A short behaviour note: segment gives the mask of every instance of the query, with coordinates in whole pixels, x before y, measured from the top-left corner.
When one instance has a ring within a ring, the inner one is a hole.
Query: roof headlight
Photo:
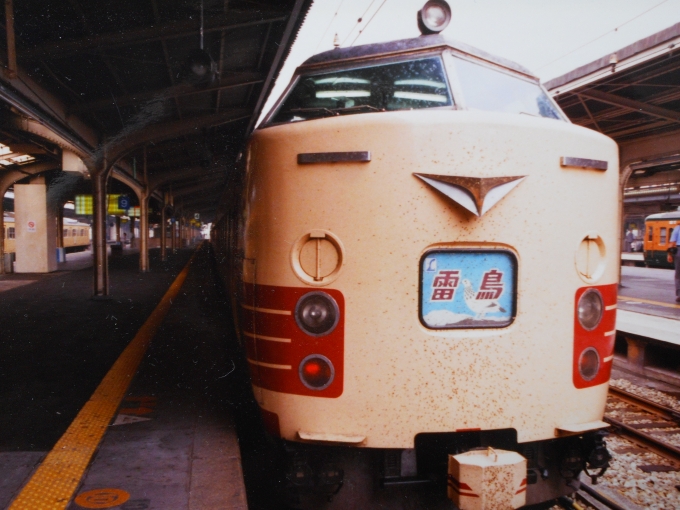
[[[428,0],[420,11],[418,11],[418,25],[422,35],[426,35],[439,33],[447,27],[451,20],[451,9],[447,2],[443,0]]]
[[[589,331],[593,330],[600,324],[603,314],[604,306],[602,296],[598,290],[592,288],[585,291],[580,298],[578,302],[577,309],[578,321],[583,328]]]

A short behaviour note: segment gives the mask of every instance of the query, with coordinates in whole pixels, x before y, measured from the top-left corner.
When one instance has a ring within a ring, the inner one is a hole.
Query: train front
[[[613,355],[618,271],[618,164],[616,143],[603,135],[571,124],[528,71],[516,65],[434,35],[386,44],[334,50],[313,57],[300,67],[285,97],[252,138],[247,153],[244,238],[242,326],[256,396],[269,430],[287,441],[315,445],[384,449],[383,483],[446,480],[448,455],[490,447],[519,453],[527,464],[518,490],[530,504],[572,491],[568,484],[584,468],[596,473],[608,459],[600,433]],[[475,497],[473,489],[454,481],[458,497]],[[306,467],[294,476],[311,477]]]

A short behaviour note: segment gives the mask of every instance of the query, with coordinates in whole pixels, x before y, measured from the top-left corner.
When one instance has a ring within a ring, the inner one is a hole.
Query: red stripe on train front
[[[331,398],[339,397],[343,393],[344,371],[344,321],[345,307],[342,293],[333,289],[315,289],[245,284],[241,314],[243,318],[241,323],[254,384],[266,389],[283,393]],[[310,292],[325,292],[336,301],[339,311],[339,321],[333,331],[323,337],[314,337],[301,330],[295,320],[295,308],[300,298]],[[329,386],[320,390],[310,389],[301,382],[299,372],[300,363],[307,357],[314,354],[320,355],[331,361],[334,371],[334,377]]]
[[[574,308],[574,340],[573,363],[573,382],[575,387],[579,389],[600,385],[609,381],[612,366],[616,327],[616,311],[618,287],[616,284],[583,287],[576,290]],[[600,323],[592,330],[585,329],[579,321],[578,316],[579,301],[582,295],[590,289],[594,289],[599,292],[602,298],[604,310]],[[599,370],[592,378],[584,379],[579,370],[579,361],[586,350],[595,350],[599,359]]]

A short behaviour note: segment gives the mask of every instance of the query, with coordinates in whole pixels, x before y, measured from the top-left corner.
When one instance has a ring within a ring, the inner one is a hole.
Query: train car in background
[[[211,232],[215,252],[229,284],[254,391],[266,427],[289,455],[287,477],[291,500],[301,508],[326,508],[326,499],[335,493],[336,508],[351,508],[345,499],[361,485],[357,473],[371,473],[385,486],[434,483],[459,504],[489,489],[464,482],[448,455],[487,455],[486,449],[510,451],[525,460],[522,475],[494,492],[507,499],[505,508],[543,502],[573,491],[574,481],[583,470],[597,477],[610,459],[600,432],[613,357],[619,262],[618,148],[609,137],[571,123],[528,69],[436,34],[451,16],[445,1],[430,0],[419,13],[422,38],[336,49],[311,57],[298,68],[287,91],[252,136],[224,199],[223,214]]]
[[[680,208],[676,211],[654,214],[646,217],[645,222],[644,249],[644,256],[645,264],[649,267],[656,267],[674,269],[674,264],[667,261],[667,253],[668,245],[672,231],[676,226],[680,225]]]
[[[91,243],[91,227],[90,225],[71,218],[64,218],[63,227],[63,245],[67,253],[87,250]]]
[[[63,245],[67,253],[87,250],[91,243],[91,229],[90,225],[71,218],[64,218],[63,225]],[[15,253],[15,242],[16,234],[14,216],[5,216],[4,221],[4,253]]]

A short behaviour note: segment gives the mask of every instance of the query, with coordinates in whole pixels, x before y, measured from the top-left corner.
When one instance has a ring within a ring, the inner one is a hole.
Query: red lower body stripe
[[[283,393],[330,398],[337,398],[343,393],[344,381],[344,298],[340,291],[333,289],[322,289],[336,301],[340,314],[339,322],[332,332],[323,337],[312,337],[300,329],[295,320],[295,308],[300,298],[313,290],[306,288],[257,285],[245,283],[241,311],[241,325],[244,335],[247,355],[253,384],[262,388]],[[333,381],[327,388],[320,390],[313,390],[302,384],[299,374],[300,362],[311,354],[319,354],[329,359],[333,365],[334,375]]]

